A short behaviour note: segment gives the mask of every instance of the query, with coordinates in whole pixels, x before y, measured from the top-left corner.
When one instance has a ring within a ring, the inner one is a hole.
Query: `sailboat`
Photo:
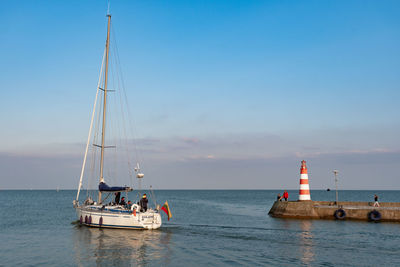
[[[73,205],[75,209],[80,224],[85,226],[107,228],[140,229],[158,229],[162,224],[162,219],[159,210],[158,205],[153,209],[147,207],[146,195],[139,201],[132,204],[122,201],[124,197],[120,198],[122,193],[128,195],[133,189],[128,186],[109,186],[104,178],[105,168],[105,149],[111,147],[105,145],[106,128],[107,97],[107,93],[113,91],[108,89],[108,78],[110,39],[111,15],[107,13],[107,34],[106,43],[98,85],[95,103],[93,109],[92,116],[80,178],[76,197],[73,201]],[[99,134],[101,132],[101,145],[93,144],[97,150],[100,149],[99,169],[98,178],[98,198],[96,202],[93,197],[88,194],[86,199],[80,204],[79,197],[83,182],[83,178],[88,154],[88,150],[92,135],[93,123],[95,117],[97,101],[99,93],[102,98],[102,103],[100,111],[97,111],[98,116]],[[138,163],[133,171],[128,171],[133,174],[140,180],[145,176],[141,171]],[[139,192],[139,198],[141,197]]]

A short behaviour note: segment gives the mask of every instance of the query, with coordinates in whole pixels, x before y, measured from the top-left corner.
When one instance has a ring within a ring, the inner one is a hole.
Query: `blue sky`
[[[142,142],[148,177],[155,188],[233,188],[298,188],[300,160],[305,159],[309,164],[311,189],[333,187],[332,169],[340,169],[342,189],[400,189],[398,166],[400,162],[399,86],[400,82],[400,3],[396,1],[111,1],[111,11],[121,64],[136,123],[140,130],[137,137]],[[0,30],[2,34],[0,45],[2,93],[0,100],[0,165],[2,170],[0,188],[75,188],[79,178],[80,168],[105,40],[107,2],[103,1],[2,1]]]

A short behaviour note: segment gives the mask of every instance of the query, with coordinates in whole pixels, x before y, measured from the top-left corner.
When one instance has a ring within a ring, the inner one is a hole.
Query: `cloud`
[[[329,152],[324,152],[304,153],[296,152],[295,154],[297,158],[305,158],[318,159],[333,160],[336,162],[340,162],[348,164],[350,163],[355,164],[364,163],[362,164],[391,163],[400,162],[400,150],[393,150],[389,149],[375,148],[377,149],[365,150],[349,150]]]
[[[40,153],[36,155],[30,154],[8,153],[1,152],[0,155],[1,183],[0,188],[22,189],[27,189],[31,188],[38,189],[47,189],[59,187],[68,188],[73,188],[73,184],[77,183],[78,179],[82,156],[64,155],[54,153],[53,155],[43,155]]]
[[[292,140],[269,134],[238,134],[236,135],[216,135],[183,137],[179,136],[164,138],[145,138],[137,141],[142,145],[139,160],[146,177],[144,184],[151,184],[157,188],[182,189],[210,189],[217,188],[224,189],[281,188],[294,189],[298,188],[300,161],[306,159],[309,169],[311,188],[326,188],[332,186],[332,169],[339,169],[342,188],[352,188],[359,189],[374,188],[389,189],[400,188],[398,169],[400,158],[400,149],[381,147],[369,149],[353,147],[343,149],[333,146],[319,150],[317,146],[310,146],[306,144],[298,144]],[[85,144],[60,144],[52,143],[37,150],[29,149],[25,151],[5,152],[0,153],[0,164],[2,183],[1,188],[55,188],[59,186],[63,188],[75,188],[78,182]],[[132,152],[134,143],[131,139],[128,143]],[[111,157],[112,150],[106,153]],[[131,154],[132,159],[136,153]],[[305,151],[305,146],[310,148]]]
[[[212,160],[216,158],[214,155],[192,155],[181,159],[181,161],[195,161],[202,160],[200,161],[207,160]]]
[[[198,138],[191,138],[185,137],[183,138],[182,138],[185,143],[190,144],[199,144],[199,142],[200,142]]]

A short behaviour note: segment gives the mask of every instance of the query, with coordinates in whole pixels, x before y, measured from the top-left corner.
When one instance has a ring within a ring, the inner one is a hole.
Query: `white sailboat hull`
[[[140,212],[134,213],[134,211],[117,208],[110,206],[104,208],[98,205],[84,205],[76,207],[77,217],[81,224],[91,227],[109,228],[130,229],[157,229],[161,227],[162,222],[161,215],[156,211],[150,209],[145,212]]]
[[[161,227],[162,221],[158,210],[149,209],[144,212],[140,212],[141,208],[138,203],[134,204],[119,205],[118,203],[126,203],[123,201],[119,202],[119,197],[121,192],[129,192],[133,190],[128,186],[115,186],[111,187],[106,184],[103,174],[104,170],[110,172],[111,166],[109,170],[104,168],[105,152],[106,144],[105,140],[106,132],[107,96],[108,75],[110,37],[111,15],[107,14],[108,23],[106,44],[95,98],[86,146],[76,198],[73,202],[80,224],[92,227],[129,229],[156,229]],[[99,171],[97,174],[93,168],[91,177],[97,176],[99,180],[98,203],[94,202],[90,196],[84,201],[82,205],[79,205],[79,196],[83,183],[84,174],[89,148],[91,138],[93,138],[93,146],[101,148],[101,154],[93,153],[93,162],[99,160]],[[113,203],[103,204],[102,193],[108,193],[107,199],[111,194],[116,193],[115,200]],[[140,171],[139,162],[134,170],[137,178],[142,179],[145,175]],[[100,90],[102,91],[102,107],[96,109]],[[121,101],[121,111],[123,115],[124,105],[127,105],[127,101]],[[117,152],[125,151],[130,154],[128,150],[129,146],[127,143],[126,148]],[[142,206],[147,207],[148,200],[144,199]],[[117,138],[115,135],[115,140],[119,140],[127,139],[126,132],[124,138]],[[132,178],[132,171],[127,170],[127,174]],[[128,161],[127,167],[131,166],[129,158],[124,156]],[[98,115],[97,123],[95,123],[95,115]],[[99,121],[102,112],[102,122]],[[112,164],[116,169],[118,164]],[[124,116],[116,116],[118,118],[124,118]],[[119,78],[113,80],[120,82]],[[104,83],[100,84],[103,77]],[[95,130],[94,134],[91,133],[94,128]],[[116,127],[117,133],[120,128]],[[98,143],[101,139],[101,144],[96,144]],[[114,123],[119,124],[117,120]],[[107,127],[111,128],[111,125]]]

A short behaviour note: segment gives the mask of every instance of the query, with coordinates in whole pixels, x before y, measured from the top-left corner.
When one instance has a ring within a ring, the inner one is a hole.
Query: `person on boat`
[[[125,205],[126,209],[130,210],[132,206],[132,202],[129,200],[127,204]]]
[[[284,201],[288,201],[288,192],[285,190],[282,197],[286,200]]]
[[[380,207],[379,203],[378,202],[378,197],[375,193],[374,197],[375,203],[374,202],[374,207]]]
[[[125,199],[125,197],[122,197],[120,203],[119,204],[123,206],[127,205],[126,204]]]
[[[115,198],[114,203],[117,204],[119,203],[120,199],[120,194],[122,193],[118,192],[116,193],[115,194]]]
[[[139,211],[144,212],[142,211],[146,212],[147,210],[147,206],[148,200],[146,194],[143,194],[143,195],[142,199],[141,199],[139,204],[141,208],[141,210]]]
[[[85,203],[86,205],[90,205],[94,204],[94,202],[90,196],[85,200],[84,204]]]

